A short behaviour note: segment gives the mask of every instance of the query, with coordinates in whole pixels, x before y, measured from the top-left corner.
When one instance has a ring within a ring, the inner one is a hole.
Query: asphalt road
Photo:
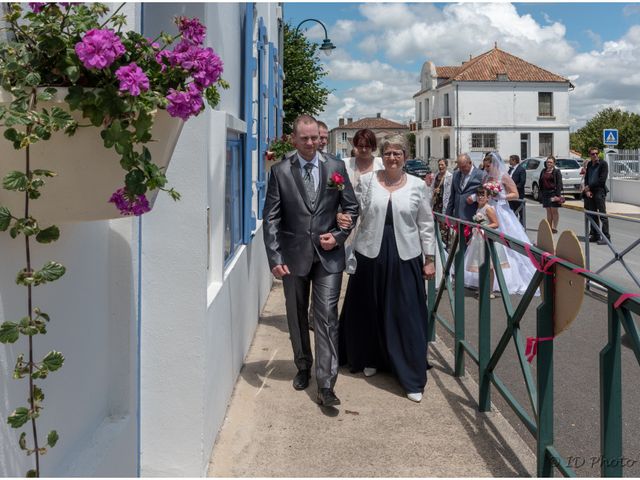
[[[579,316],[569,328],[554,340],[555,445],[565,460],[572,456],[577,476],[600,476],[599,353],[607,343],[607,316],[606,303],[586,294]],[[622,475],[640,477],[640,367],[632,351],[623,338],[622,368],[623,384],[623,454],[627,461]],[[497,365],[496,372],[523,406],[532,414],[523,378],[512,341]],[[639,237],[640,229],[637,223],[614,220],[609,227],[616,249],[621,250]],[[497,391],[492,388],[492,401],[535,452],[535,441]],[[466,338],[477,347],[478,333],[477,314],[478,302],[469,291],[465,302],[466,320]],[[559,230],[573,230],[582,241],[584,233],[583,212],[567,209],[561,209]],[[500,297],[492,302],[492,345],[494,349],[506,326],[506,318]],[[538,203],[530,202],[527,211],[528,233],[532,241],[536,239],[538,222],[547,215]],[[640,290],[622,267],[614,266],[601,273],[630,291]],[[605,264],[613,255],[608,247],[591,244],[591,269],[595,270]],[[521,324],[523,336],[535,336],[535,309],[540,301],[538,296],[532,302]],[[640,245],[625,257],[631,268],[640,273]],[[441,327],[437,327],[437,334],[451,347],[453,338]],[[477,367],[471,359],[466,359],[467,372],[477,379]],[[452,317],[446,302],[442,302],[440,311],[447,319]],[[511,296],[512,304],[517,306],[520,296]]]

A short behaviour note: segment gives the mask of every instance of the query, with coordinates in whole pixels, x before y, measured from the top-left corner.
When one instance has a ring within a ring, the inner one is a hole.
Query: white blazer
[[[435,255],[435,245],[434,222],[425,181],[408,174],[406,185],[391,193],[378,183],[376,172],[370,172],[361,176],[355,190],[361,207],[359,231],[354,242],[354,249],[368,258],[377,258],[381,245],[388,202],[391,197],[394,227],[394,231],[399,255],[402,260],[409,260],[422,254],[427,255]]]

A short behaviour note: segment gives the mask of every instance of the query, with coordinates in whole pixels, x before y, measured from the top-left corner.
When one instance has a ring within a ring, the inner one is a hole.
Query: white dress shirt
[[[392,200],[392,207],[395,237],[399,255],[402,260],[409,260],[422,254],[427,255],[435,255],[435,244],[434,223],[427,187],[424,181],[411,175],[407,175],[405,185],[391,193],[379,183],[375,172],[370,172],[361,176],[360,180],[355,190],[360,201],[361,209],[360,217],[361,222],[358,234],[355,240],[354,249],[368,258],[376,258],[380,251],[388,202]]]

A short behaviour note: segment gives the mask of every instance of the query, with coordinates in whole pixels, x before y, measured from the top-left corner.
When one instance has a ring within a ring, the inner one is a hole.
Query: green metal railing
[[[481,227],[476,224],[434,213],[436,220],[456,230],[450,252],[446,254],[439,228],[435,228],[440,259],[444,267],[437,292],[435,279],[428,282],[429,338],[434,341],[436,321],[454,337],[454,374],[459,377],[465,374],[465,352],[479,367],[479,410],[485,412],[491,409],[491,385],[495,387],[537,441],[537,477],[553,477],[555,466],[563,476],[576,477],[575,472],[554,446],[554,397],[553,384],[554,362],[554,341],[540,341],[537,346],[535,378],[525,353],[525,340],[520,328],[520,323],[539,287],[544,294],[536,313],[536,337],[542,339],[554,336],[553,314],[554,308],[554,276],[557,268],[565,268],[601,286],[607,291],[608,339],[600,353],[600,380],[601,476],[622,477],[622,451],[622,414],[621,339],[622,328],[628,334],[636,359],[640,365],[640,340],[637,326],[631,314],[640,315],[640,298],[629,297],[622,287],[572,263],[486,227]],[[464,258],[466,246],[464,228],[482,228],[485,240],[485,260],[479,271],[479,338],[477,351],[465,338]],[[496,243],[523,255],[527,255],[539,264],[536,272],[517,306],[513,306],[496,251]],[[514,342],[533,417],[524,408],[494,371],[511,340]],[[507,326],[494,350],[491,349],[491,283],[489,258],[491,258],[507,319]],[[453,326],[438,313],[438,308],[447,290],[453,317]],[[454,272],[453,281],[450,274],[453,266]]]

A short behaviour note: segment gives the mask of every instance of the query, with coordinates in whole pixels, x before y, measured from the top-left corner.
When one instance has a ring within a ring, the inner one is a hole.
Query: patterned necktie
[[[316,196],[316,191],[312,174],[313,164],[310,162],[304,165],[305,173],[303,179],[307,196],[312,206],[315,204]]]

